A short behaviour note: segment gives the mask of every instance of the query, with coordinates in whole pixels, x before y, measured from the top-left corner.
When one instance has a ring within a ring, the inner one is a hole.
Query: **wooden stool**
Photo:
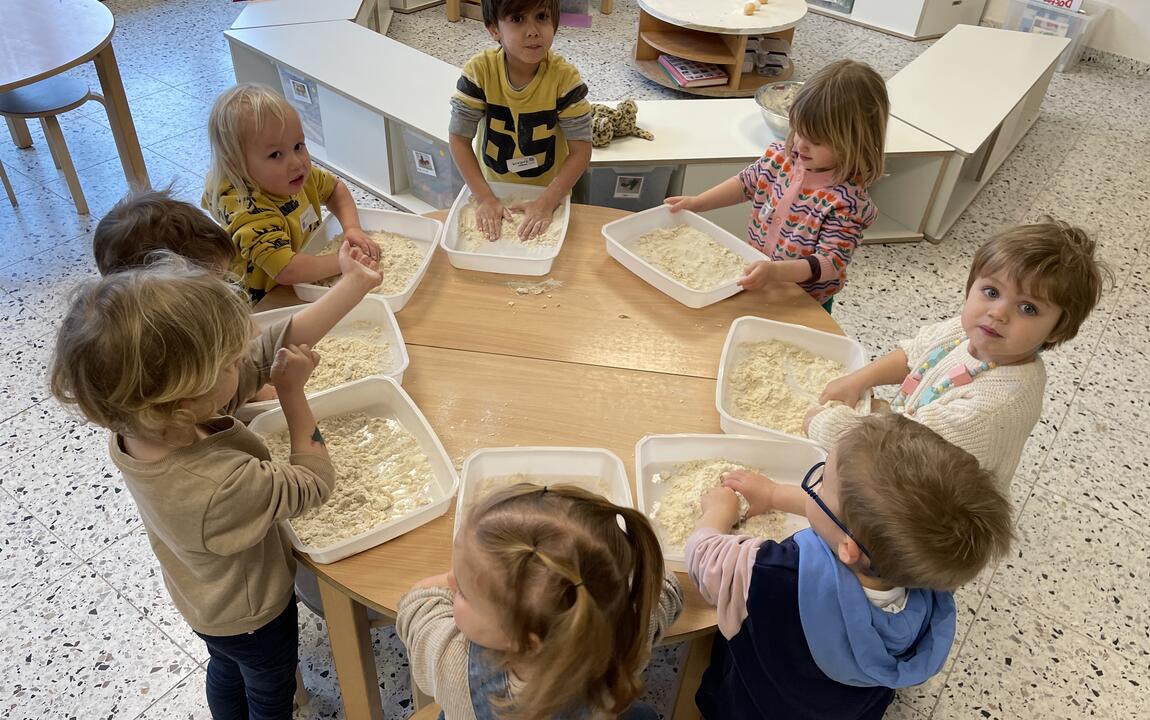
[[[104,104],[103,96],[92,92],[87,83],[80,79],[63,76],[54,76],[36,83],[0,94],[0,116],[27,120],[33,118],[40,120],[55,167],[63,172],[78,214],[88,214],[89,210],[62,132],[56,116],[76,108],[92,99]]]
[[[19,204],[18,203],[14,191],[2,162],[0,162],[0,180],[3,184],[9,199],[14,208]]]

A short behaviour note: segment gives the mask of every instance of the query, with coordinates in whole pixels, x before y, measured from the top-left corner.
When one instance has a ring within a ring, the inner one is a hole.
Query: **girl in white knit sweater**
[[[1046,217],[1040,224],[1015,226],[992,238],[977,250],[967,279],[967,296],[960,316],[922,328],[914,338],[902,341],[895,350],[859,370],[828,383],[819,401],[825,405],[812,411],[807,420],[808,436],[828,449],[857,421],[858,413],[852,409],[866,391],[875,386],[902,383],[890,408],[924,424],[952,443],[974,455],[984,467],[994,473],[1002,490],[1008,488],[1025,444],[1041,412],[1046,375],[1040,352],[1072,339],[1101,296],[1104,277],[1112,277],[1108,268],[1094,257],[1095,243],[1081,230]]]

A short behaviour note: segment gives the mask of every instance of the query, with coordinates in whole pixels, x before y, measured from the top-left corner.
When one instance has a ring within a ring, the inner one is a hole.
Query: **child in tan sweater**
[[[253,329],[246,300],[213,274],[173,256],[143,268],[124,271],[81,285],[60,328],[50,373],[53,393],[62,403],[76,405],[87,420],[111,430],[109,451],[137,505],[175,606],[207,645],[211,657],[207,669],[207,698],[214,717],[290,718],[299,648],[293,585],[295,563],[279,522],[325,502],[334,486],[335,474],[303,389],[319,357],[305,345],[282,347],[265,359],[289,427],[292,452],[288,463],[273,462],[263,442],[233,417],[216,414],[236,394],[242,358],[246,358]]]

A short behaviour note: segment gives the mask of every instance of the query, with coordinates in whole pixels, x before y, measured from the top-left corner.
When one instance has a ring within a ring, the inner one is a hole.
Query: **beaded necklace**
[[[950,369],[942,381],[924,390],[917,401],[913,406],[908,406],[906,399],[916,391],[924,377],[925,373],[940,363],[944,357],[962,344],[967,338],[960,338],[945,343],[931,351],[923,362],[906,377],[900,387],[898,393],[891,404],[893,410],[912,416],[916,410],[936,400],[947,391],[953,387],[969,384],[978,374],[997,367],[996,363],[983,361],[973,368],[968,368],[963,364]]]

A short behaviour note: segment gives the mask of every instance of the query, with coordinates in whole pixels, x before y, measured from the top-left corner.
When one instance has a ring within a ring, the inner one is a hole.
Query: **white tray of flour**
[[[569,193],[560,206],[557,218],[553,219],[552,224],[559,222],[558,241],[552,245],[534,245],[506,238],[484,244],[479,250],[466,250],[461,240],[459,228],[462,212],[471,197],[471,190],[465,184],[451,207],[441,242],[451,264],[456,268],[486,272],[530,276],[546,275],[561,250],[569,224],[571,199]],[[490,186],[495,195],[506,204],[513,199],[529,201],[538,197],[545,191],[544,187],[507,183],[491,182]],[[505,220],[503,224],[505,237],[509,223]]]
[[[443,224],[438,220],[402,212],[365,208],[358,210],[359,219],[364,232],[385,232],[397,234],[412,240],[421,251],[421,258],[412,275],[400,292],[393,294],[379,293],[379,297],[384,298],[393,312],[399,312],[408,302],[426,273],[442,232]],[[335,216],[329,213],[300,249],[302,253],[313,256],[329,246],[343,230]],[[292,286],[299,300],[313,302],[330,290],[329,286],[301,283]]]
[[[387,519],[368,531],[326,547],[319,548],[306,545],[300,541],[288,521],[283,521],[282,526],[295,548],[320,564],[332,563],[384,543],[425,524],[446,513],[458,486],[458,476],[440,440],[412,399],[392,378],[372,377],[319,393],[308,401],[321,429],[325,418],[358,412],[368,416],[393,419],[415,438],[421,450],[427,457],[433,471],[434,481],[430,489],[431,502],[399,517]],[[281,408],[261,415],[251,422],[250,429],[258,435],[271,436],[288,429]]]
[[[381,345],[388,344],[388,354],[378,369],[370,374],[387,376],[401,384],[409,358],[402,335],[395,317],[385,298],[381,296],[367,295],[340,320],[327,336],[359,336],[370,337]],[[298,305],[254,314],[251,318],[262,331],[275,323],[306,309],[308,305]],[[278,399],[248,403],[239,408],[236,414],[241,420],[248,420],[259,414],[279,407]],[[309,400],[319,393],[308,393]],[[379,332],[378,336],[371,335],[377,328]],[[327,362],[333,362],[334,358],[327,358]]]
[[[591,479],[587,481],[571,483],[589,491],[605,495],[613,504],[634,508],[631,491],[624,465],[618,456],[605,449],[572,447],[523,447],[487,448],[477,450],[467,457],[462,468],[460,486],[457,500],[453,535],[457,534],[469,508],[480,499],[477,495],[485,480],[491,478],[503,478],[521,474],[538,478]],[[488,491],[498,489],[491,486]]]
[[[768,259],[762,253],[708,220],[690,211],[680,211],[672,214],[668,205],[661,205],[606,224],[602,228],[608,254],[644,281],[686,306],[698,309],[720,301],[741,291],[734,278],[717,287],[707,290],[693,289],[654,265],[639,254],[637,248],[641,236],[654,230],[684,225],[695,229],[713,239],[718,245],[733,252],[748,264]]]
[[[843,365],[847,374],[867,365],[867,355],[861,344],[850,338],[812,329],[804,326],[774,321],[752,316],[744,316],[735,320],[731,325],[722,351],[716,384],[716,407],[720,415],[720,426],[725,433],[762,436],[795,441],[815,445],[811,440],[738,418],[728,385],[728,378],[744,357],[743,344],[774,340],[791,344],[815,355],[829,359]],[[869,392],[861,401],[858,411],[870,413],[871,399]]]
[[[653,482],[654,475],[673,471],[678,465],[697,460],[720,459],[760,470],[777,482],[799,485],[806,473],[815,463],[825,460],[825,454],[818,448],[806,443],[783,440],[731,435],[689,434],[647,435],[635,445],[635,466],[638,507],[647,517],[669,489],[667,484]],[[669,546],[657,522],[653,522],[663,550],[666,564],[671,570],[687,572],[682,546]],[[783,526],[784,538],[809,526],[805,517],[787,514]]]

